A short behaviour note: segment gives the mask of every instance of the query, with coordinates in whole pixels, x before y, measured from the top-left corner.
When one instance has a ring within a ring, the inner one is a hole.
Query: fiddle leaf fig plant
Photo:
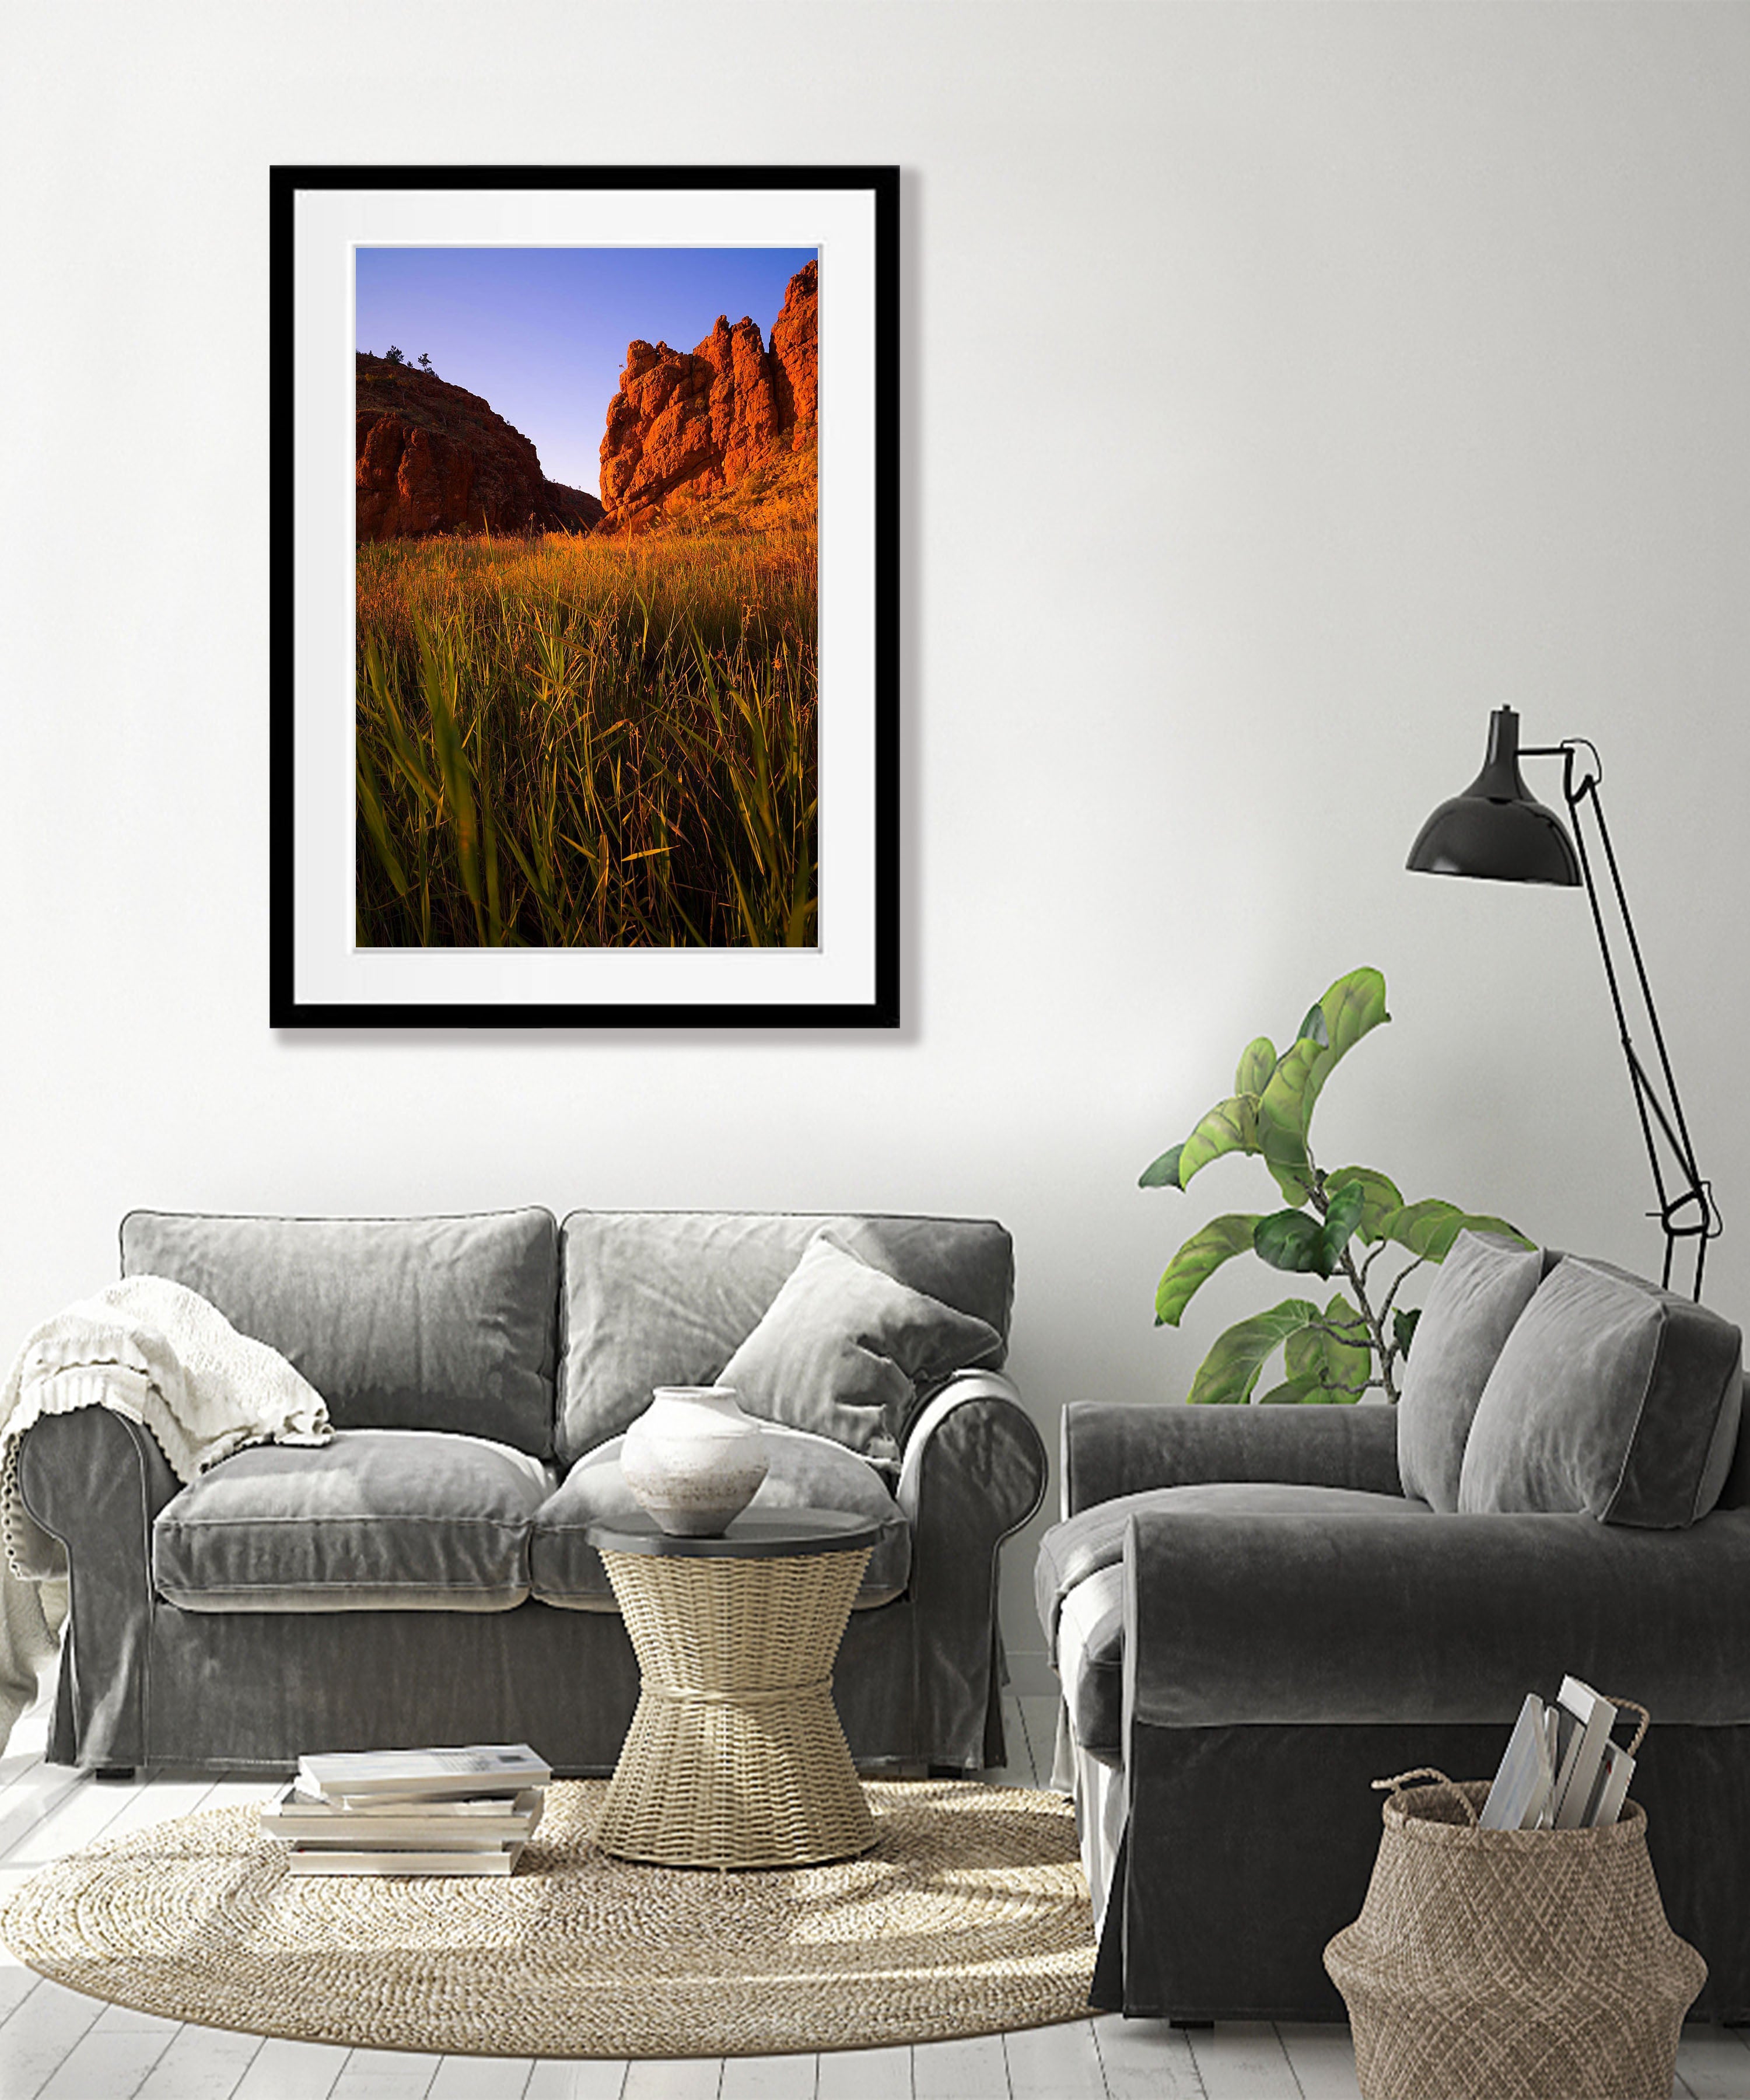
[[[1199,1287],[1228,1260],[1250,1251],[1275,1270],[1341,1283],[1329,1297],[1292,1297],[1229,1328],[1217,1339],[1197,1371],[1187,1398],[1193,1403],[1250,1404],[1267,1362],[1281,1350],[1284,1375],[1257,1402],[1350,1403],[1375,1390],[1395,1401],[1419,1314],[1395,1304],[1400,1286],[1417,1267],[1442,1261],[1460,1232],[1470,1227],[1531,1244],[1505,1220],[1433,1198],[1406,1204],[1395,1183],[1378,1169],[1353,1164],[1328,1171],[1319,1167],[1310,1141],[1312,1114],[1331,1071],[1368,1035],[1390,1019],[1382,974],[1366,967],[1341,977],[1308,1011],[1293,1042],[1279,1055],[1270,1039],[1259,1037],[1241,1052],[1232,1096],[1206,1113],[1186,1140],[1162,1154],[1139,1176],[1140,1187],[1184,1189],[1206,1165],[1232,1152],[1261,1157],[1285,1205],[1266,1213],[1226,1213],[1200,1228],[1179,1248],[1161,1278],[1156,1297],[1156,1324],[1176,1326]]]

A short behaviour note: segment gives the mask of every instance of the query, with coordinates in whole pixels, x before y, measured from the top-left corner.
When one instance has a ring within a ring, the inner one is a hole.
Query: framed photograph
[[[898,1025],[897,170],[872,168],[279,167],[271,171],[271,1022],[276,1026],[892,1026]]]

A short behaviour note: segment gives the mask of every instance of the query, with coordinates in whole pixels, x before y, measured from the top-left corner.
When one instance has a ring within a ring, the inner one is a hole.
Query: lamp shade
[[[1519,767],[1519,715],[1505,707],[1492,712],[1484,768],[1462,793],[1440,804],[1421,828],[1406,862],[1410,870],[1492,880],[1578,886],[1582,878],[1575,847],[1558,814],[1530,795]]]

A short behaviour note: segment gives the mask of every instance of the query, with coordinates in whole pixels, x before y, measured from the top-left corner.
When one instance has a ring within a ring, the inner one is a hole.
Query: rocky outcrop
[[[818,368],[818,264],[810,262],[790,281],[784,305],[773,324],[770,349],[774,364],[774,388],[780,426],[812,434],[817,427]]]
[[[356,532],[359,542],[456,532],[586,532],[602,518],[604,508],[594,496],[545,479],[534,444],[494,412],[484,399],[434,376],[385,359],[359,352],[356,360]]]
[[[768,348],[756,323],[745,317],[733,325],[720,316],[712,332],[690,353],[635,339],[629,346],[619,390],[610,404],[601,453],[601,486],[610,526],[635,529],[736,488],[759,470],[813,449],[817,434],[818,359],[818,264],[811,262],[791,279]]]

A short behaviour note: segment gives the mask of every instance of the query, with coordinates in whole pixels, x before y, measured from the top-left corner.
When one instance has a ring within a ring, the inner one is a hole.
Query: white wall
[[[1178,1335],[1151,1329],[1152,1283],[1180,1233],[1267,1193],[1251,1162],[1223,1162],[1187,1196],[1137,1192],[1137,1170],[1219,1093],[1250,1035],[1286,1031],[1332,975],[1365,960],[1386,970],[1397,1019],[1331,1083],[1321,1148],[1518,1220],[1539,1237],[1645,1267],[1657,1258],[1629,1101],[1578,898],[1408,877],[1401,862],[1421,817],[1474,771],[1491,706],[1519,705],[1530,739],[1592,735],[1699,1145],[1728,1219],[1709,1299],[1750,1311],[1750,1143],[1737,1092],[1749,1017],[1741,876],[1750,597],[1750,15],[1742,7],[460,4],[162,5],[13,10],[0,78],[0,702],[4,720],[2,1353],[42,1314],[112,1273],[114,1224],[129,1205],[375,1211],[506,1204],[907,1207],[1000,1215],[1019,1248],[1014,1367],[1047,1429],[1073,1396],[1176,1396],[1209,1339],[1276,1279],[1230,1271]],[[906,1028],[895,1036],[284,1035],[266,1027],[267,181],[270,161],[892,161],[905,168]],[[1034,1646],[1023,1551],[1009,1561],[1011,1638]]]

